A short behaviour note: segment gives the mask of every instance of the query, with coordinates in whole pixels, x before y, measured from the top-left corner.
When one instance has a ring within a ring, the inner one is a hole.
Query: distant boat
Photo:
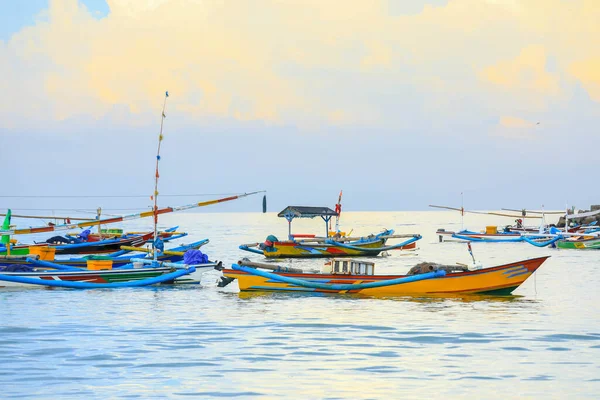
[[[556,247],[563,249],[600,249],[600,237],[596,236],[580,236],[576,237],[572,237],[562,240],[558,240],[556,243]]]
[[[496,226],[487,226],[480,232],[464,229],[458,231],[448,230],[441,228],[436,231],[440,242],[450,242],[457,241],[461,242],[470,241],[496,243],[507,242],[524,242],[523,235],[528,234],[533,241],[547,240],[549,238],[545,234],[547,227],[544,222],[544,214],[555,214],[558,212],[535,211],[503,209],[509,211],[520,211],[522,215],[517,215],[494,212],[478,211],[467,211],[463,207],[459,208],[444,206],[430,205],[428,207],[452,210],[461,212],[461,226],[463,226],[463,218],[465,213],[498,216],[515,218],[515,225],[508,225],[500,229]],[[539,227],[527,226],[523,225],[523,218],[532,218],[541,219],[542,223]],[[527,215],[528,212],[535,214],[541,213],[543,216],[533,216]]]

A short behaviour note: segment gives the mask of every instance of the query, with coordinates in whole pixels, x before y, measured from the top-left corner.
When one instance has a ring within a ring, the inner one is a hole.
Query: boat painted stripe
[[[312,282],[326,283],[330,283],[332,281],[329,279],[306,279],[309,280]],[[279,280],[275,280],[269,279],[264,282],[270,283],[274,283],[278,284],[283,283]],[[354,283],[354,280],[353,281]]]
[[[262,286],[253,286],[245,290],[258,290],[279,291],[300,291],[311,292],[316,291],[316,289],[299,287],[284,287]]]
[[[527,268],[526,267],[521,265],[521,266],[514,267],[506,270],[507,271],[501,272],[504,274],[510,274],[516,272],[518,272],[523,270],[527,270]]]
[[[502,274],[506,275],[507,274],[512,274],[513,272],[517,272],[525,270],[527,270],[523,264],[522,266],[514,268],[512,268],[502,272]]]
[[[525,270],[526,271],[518,272],[517,272],[513,274],[507,276],[508,279],[511,278],[518,276],[524,275],[529,273],[529,271]]]

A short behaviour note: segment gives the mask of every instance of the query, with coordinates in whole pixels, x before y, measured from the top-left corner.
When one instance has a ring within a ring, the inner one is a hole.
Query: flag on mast
[[[338,233],[339,231],[339,221],[341,213],[342,207],[341,203],[342,195],[342,190],[341,190],[338,198],[338,202],[335,206],[335,212],[337,213],[336,220],[335,232]]]
[[[11,209],[8,209],[2,225],[2,230],[8,230],[10,229],[10,225],[12,214]],[[4,244],[8,246],[10,242],[10,236],[8,235],[3,235],[0,240],[0,243]]]

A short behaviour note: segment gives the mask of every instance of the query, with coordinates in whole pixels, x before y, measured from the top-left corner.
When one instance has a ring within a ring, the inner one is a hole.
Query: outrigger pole
[[[167,207],[156,210],[152,210],[134,214],[130,214],[117,217],[100,220],[95,220],[73,224],[66,224],[60,225],[39,227],[35,228],[13,229],[4,229],[0,230],[0,235],[11,235],[28,234],[61,231],[96,226],[100,224],[109,224],[149,217],[162,214],[187,210],[234,200],[256,194],[266,192],[264,191],[254,191],[256,192],[245,193],[238,195],[196,203],[175,207]]]
[[[42,219],[67,220],[71,220],[90,221],[94,219],[90,218],[76,218],[72,217],[52,216],[40,216],[20,215],[12,214],[12,217],[15,218],[37,219]],[[0,213],[0,217],[5,216],[8,214],[2,213]]]
[[[460,208],[444,206],[434,205],[429,205],[429,207],[436,208],[452,210],[461,212],[461,216],[462,214],[464,217],[464,213],[499,216],[515,218],[516,217],[520,217],[519,215],[515,215],[500,213],[493,212],[475,211],[466,210],[465,211],[463,207]],[[527,216],[527,218],[532,218],[539,219],[543,217],[539,216]]]
[[[461,210],[461,230],[464,230],[464,196],[462,191],[461,193],[461,207],[460,212]]]

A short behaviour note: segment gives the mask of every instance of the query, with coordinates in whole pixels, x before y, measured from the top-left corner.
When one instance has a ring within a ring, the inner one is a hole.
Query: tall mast
[[[464,199],[463,192],[461,192],[461,231],[464,230]]]
[[[335,207],[335,210],[337,214],[336,216],[335,233],[337,234],[339,231],[339,222],[341,211],[342,189],[339,195],[338,202]]]
[[[166,101],[168,97],[168,91],[166,91],[163,106],[161,117],[161,123],[159,136],[158,140],[158,144],[156,160],[155,181],[154,195],[153,196],[154,202],[154,206],[153,210],[154,214],[154,241],[153,245],[154,255],[154,260],[157,260],[157,252],[156,245],[158,237],[158,231],[157,227],[158,219],[158,209],[157,200],[159,192],[158,191],[159,170],[160,152],[161,145],[163,138],[163,127],[164,121],[166,117],[165,113],[166,105]]]

